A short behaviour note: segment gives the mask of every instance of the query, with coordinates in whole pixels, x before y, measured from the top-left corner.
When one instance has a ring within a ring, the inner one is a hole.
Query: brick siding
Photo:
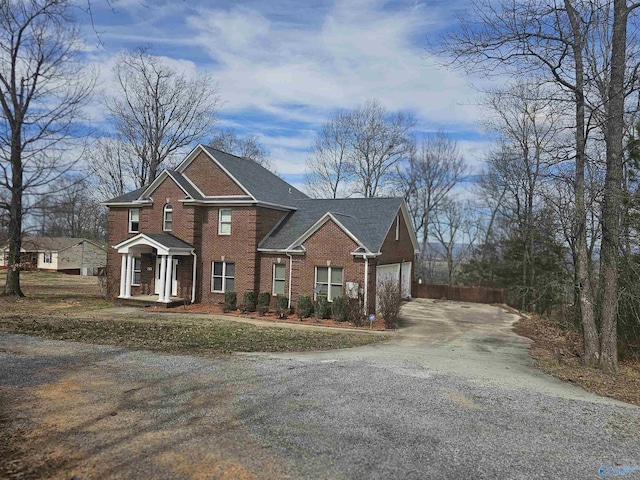
[[[215,164],[207,154],[201,151],[189,165],[182,174],[198,186],[202,193],[207,196],[240,195],[247,195],[242,188],[229,177],[219,166]]]

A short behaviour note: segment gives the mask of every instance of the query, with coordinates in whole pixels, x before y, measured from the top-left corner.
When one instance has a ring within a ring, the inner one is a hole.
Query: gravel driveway
[[[154,354],[147,352],[43,340],[17,335],[0,334],[0,393],[12,420],[10,429],[27,431],[34,448],[34,460],[49,458],[54,478],[111,478],[477,478],[600,478],[599,469],[640,466],[640,409],[592,395],[559,382],[533,369],[526,351],[527,341],[509,332],[514,317],[494,307],[414,300],[403,308],[410,325],[387,343],[341,351],[287,355],[257,354],[208,359]],[[624,478],[640,478],[638,471]]]

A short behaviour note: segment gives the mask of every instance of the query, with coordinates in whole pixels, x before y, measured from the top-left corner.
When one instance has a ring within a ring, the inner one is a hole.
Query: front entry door
[[[156,295],[160,295],[160,289],[161,281],[160,277],[161,273],[161,257],[157,257],[156,262],[156,267],[155,282],[154,291]],[[177,293],[177,272],[178,260],[173,258],[172,279],[172,290],[171,295],[176,297]]]

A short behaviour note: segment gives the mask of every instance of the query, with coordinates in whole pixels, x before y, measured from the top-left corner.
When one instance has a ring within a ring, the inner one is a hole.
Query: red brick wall
[[[290,278],[289,277],[289,257],[284,254],[262,254],[259,259],[260,267],[260,277],[259,292],[268,292],[273,295],[272,289],[273,287],[272,283],[273,279],[273,265],[277,263],[284,264],[285,266],[285,295],[288,295]],[[274,301],[272,297],[272,305]]]
[[[190,244],[194,243],[195,230],[200,227],[196,223],[194,218],[196,206],[186,206],[177,200],[186,198],[185,194],[169,176],[150,194],[153,201],[152,205],[141,208],[140,223],[140,232],[145,233],[163,233],[163,224],[164,208],[167,203],[171,203],[173,210],[173,225],[172,230],[168,232]]]
[[[235,262],[235,288],[240,302],[245,291],[256,291],[259,286],[257,245],[256,241],[257,231],[257,216],[255,207],[232,207],[232,218],[231,235],[218,235],[218,220],[219,208],[212,207],[203,212],[202,229],[202,253],[198,252],[202,265],[200,269],[201,275],[200,284],[202,288],[202,302],[222,302],[225,294],[211,293],[211,270],[213,261],[222,261],[222,255],[226,262]]]
[[[121,257],[113,247],[115,245],[135,235],[128,233],[128,217],[129,207],[110,207],[108,214],[108,234],[107,257],[107,284],[108,292],[111,297],[116,297],[119,295],[120,281]]]
[[[207,155],[202,151],[189,165],[183,173],[190,180],[207,196],[240,195],[246,195],[246,193]]]
[[[307,253],[303,256],[293,256],[292,289],[292,305],[296,304],[298,295],[302,294],[313,295],[313,290],[315,286],[315,266],[327,266],[329,260],[331,266],[344,268],[344,282],[356,281],[360,287],[364,288],[364,260],[355,258],[350,254],[359,246],[331,220],[326,223],[308,239],[303,244]]]
[[[404,262],[413,262],[414,252],[408,228],[403,216],[400,212],[399,216],[400,224],[399,240],[396,240],[396,227],[397,217],[396,217],[380,250],[382,254],[377,260],[380,265]]]

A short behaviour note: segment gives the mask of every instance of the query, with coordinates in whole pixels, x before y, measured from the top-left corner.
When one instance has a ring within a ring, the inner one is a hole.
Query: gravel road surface
[[[303,478],[410,479],[441,478],[570,479],[601,478],[600,469],[640,466],[640,409],[586,393],[536,371],[526,353],[528,342],[509,331],[515,317],[494,307],[413,300],[403,308],[410,325],[385,343],[349,350],[278,355],[257,354],[215,358],[164,355],[107,347],[42,340],[19,335],[0,334],[0,393],[12,430],[25,431],[41,458],[60,460],[50,476],[57,478]],[[640,478],[639,471],[621,478]]]

